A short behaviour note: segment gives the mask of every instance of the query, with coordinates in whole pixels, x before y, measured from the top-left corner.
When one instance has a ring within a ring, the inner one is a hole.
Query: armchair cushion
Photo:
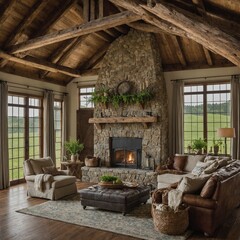
[[[76,182],[76,177],[74,176],[67,176],[60,175],[52,177],[54,178],[54,182],[52,183],[52,187],[55,188],[57,188],[64,187],[64,186],[72,184]]]
[[[35,174],[42,174],[44,173],[42,168],[45,167],[54,166],[54,164],[51,158],[49,157],[45,157],[47,158],[31,159],[29,160],[32,166],[32,168]]]
[[[64,174],[60,171],[59,172],[55,166],[49,166],[47,167],[42,167],[43,172],[46,174],[51,174],[53,176],[60,175]]]

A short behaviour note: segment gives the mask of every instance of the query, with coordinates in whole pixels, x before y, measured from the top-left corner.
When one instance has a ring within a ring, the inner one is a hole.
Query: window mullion
[[[207,120],[207,86],[205,83],[203,86],[203,126],[204,130],[203,128],[204,139],[207,139],[208,137],[207,133],[208,129],[207,122],[208,118]]]
[[[28,159],[29,157],[29,99],[27,96],[25,99],[25,159]]]

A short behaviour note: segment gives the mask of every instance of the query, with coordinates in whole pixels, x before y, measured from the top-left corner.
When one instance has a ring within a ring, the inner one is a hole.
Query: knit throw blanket
[[[181,191],[177,190],[174,189],[174,190],[169,191],[168,196],[168,204],[170,208],[174,209],[174,211],[176,211],[182,202],[182,197],[183,193]]]
[[[38,191],[43,192],[43,188],[44,176],[46,174],[37,174],[35,177],[34,183],[34,187],[36,191]]]

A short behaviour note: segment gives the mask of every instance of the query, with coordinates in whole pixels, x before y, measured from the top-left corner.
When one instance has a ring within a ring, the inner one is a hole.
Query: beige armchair
[[[33,197],[37,197],[44,198],[52,200],[56,200],[61,198],[65,196],[73,194],[77,192],[76,181],[76,177],[67,175],[67,171],[58,171],[54,165],[53,160],[49,157],[44,158],[34,159],[29,159],[24,161],[24,171],[25,177],[27,184],[27,192],[28,196]]]

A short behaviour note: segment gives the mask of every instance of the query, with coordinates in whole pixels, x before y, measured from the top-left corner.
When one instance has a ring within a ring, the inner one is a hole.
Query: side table
[[[67,162],[61,162],[62,165],[66,167],[69,172],[69,175],[75,176],[77,178],[81,180],[82,176],[81,166],[82,167],[84,166],[84,162],[78,161],[74,162],[70,161],[65,161]]]

